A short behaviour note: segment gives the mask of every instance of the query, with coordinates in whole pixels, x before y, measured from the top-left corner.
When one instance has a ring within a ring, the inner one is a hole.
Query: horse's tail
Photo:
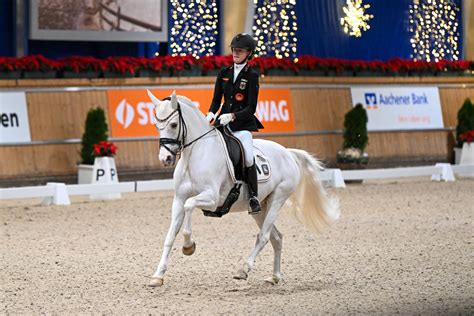
[[[340,216],[340,206],[337,198],[328,195],[323,187],[319,174],[323,167],[322,163],[307,152],[303,150],[295,149],[288,149],[295,159],[299,167],[301,174],[300,182],[296,190],[290,198],[293,205],[294,216],[310,230],[314,232],[321,232],[326,227],[337,220]]]

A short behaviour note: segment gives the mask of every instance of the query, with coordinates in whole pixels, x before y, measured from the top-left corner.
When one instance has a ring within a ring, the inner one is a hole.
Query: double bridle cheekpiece
[[[170,113],[167,117],[163,119],[159,119],[155,114],[155,116],[157,123],[164,123],[166,122],[177,114],[179,119],[179,124],[178,135],[176,139],[170,138],[164,138],[160,137],[159,141],[160,143],[160,147],[163,147],[175,157],[179,155],[184,149],[203,137],[215,129],[213,128],[197,138],[192,141],[188,143],[185,142],[187,135],[187,126],[182,115],[181,106],[179,102],[177,102],[177,109]],[[174,152],[166,145],[177,145],[178,149]],[[167,97],[161,101],[171,100],[171,97]]]

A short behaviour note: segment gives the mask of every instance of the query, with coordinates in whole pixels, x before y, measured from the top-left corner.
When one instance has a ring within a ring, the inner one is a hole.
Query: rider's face
[[[232,48],[232,54],[234,63],[238,64],[242,63],[245,59],[250,53],[250,51],[246,49],[238,48]]]

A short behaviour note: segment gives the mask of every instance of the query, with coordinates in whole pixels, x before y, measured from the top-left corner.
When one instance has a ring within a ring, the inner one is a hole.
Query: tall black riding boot
[[[248,185],[249,193],[249,204],[250,208],[249,210],[249,214],[253,215],[257,214],[261,211],[261,207],[258,198],[258,189],[257,174],[256,170],[255,163],[250,167],[246,167],[246,180]]]

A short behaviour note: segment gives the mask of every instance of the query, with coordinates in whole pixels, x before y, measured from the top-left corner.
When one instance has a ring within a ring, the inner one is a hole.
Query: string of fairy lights
[[[197,58],[204,56],[214,55],[216,51],[216,45],[218,37],[218,15],[217,0],[170,0],[171,8],[172,25],[169,43],[172,56],[182,56],[191,55]]]
[[[261,56],[274,56],[278,58],[296,58],[297,48],[297,19],[295,7],[297,0],[254,0],[254,4],[256,8],[253,20],[254,24],[252,28],[254,36],[257,41],[257,50],[256,55]]]
[[[458,42],[460,39],[458,20],[460,12],[459,8],[453,0],[414,0],[410,6],[409,23],[409,30],[412,34],[410,42],[411,42],[412,52],[411,57],[415,60],[435,61],[446,60],[458,60],[459,56]]]
[[[342,7],[344,14],[340,21],[343,31],[347,34],[351,36],[360,37],[362,36],[362,32],[370,29],[370,24],[369,26],[368,21],[374,17],[374,16],[365,12],[370,8],[370,4],[363,4],[361,0],[346,0],[346,6]]]

